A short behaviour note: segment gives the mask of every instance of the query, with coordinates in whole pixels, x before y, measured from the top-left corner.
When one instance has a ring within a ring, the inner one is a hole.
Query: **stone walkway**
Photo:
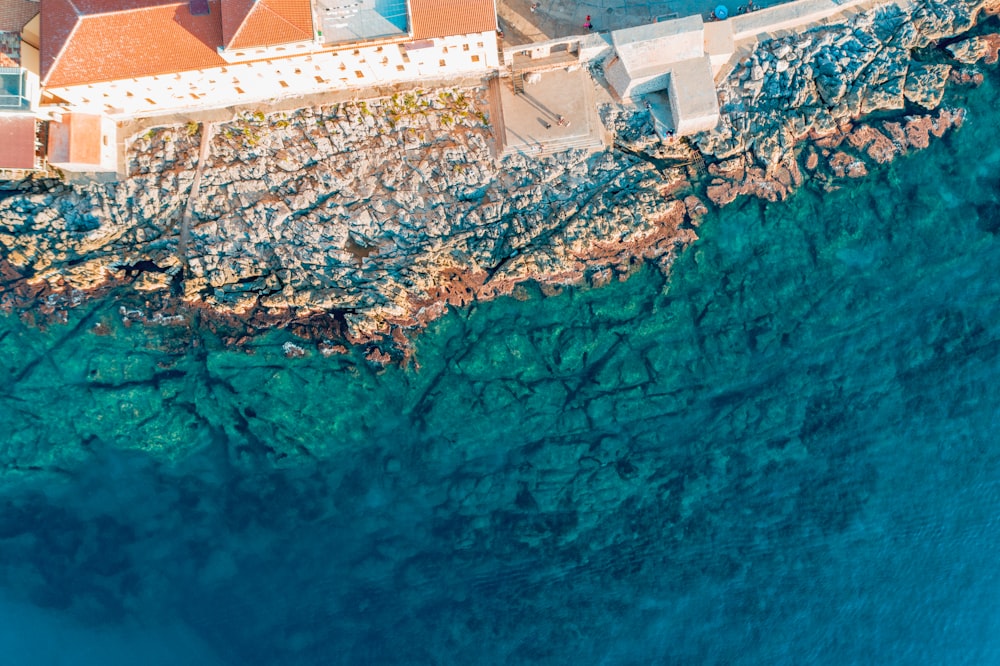
[[[587,16],[591,17],[592,30],[602,32],[641,25],[653,22],[698,14],[708,21],[713,10],[720,4],[727,6],[731,14],[735,14],[740,4],[746,4],[744,0],[538,0],[535,12],[530,11],[535,0],[498,0],[498,12],[505,35],[504,46],[512,46],[581,34],[588,32],[584,26]],[[781,4],[782,0],[760,0],[754,3],[761,8]]]

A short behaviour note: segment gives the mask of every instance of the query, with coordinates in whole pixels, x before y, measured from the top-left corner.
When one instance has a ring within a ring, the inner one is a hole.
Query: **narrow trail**
[[[192,212],[192,202],[196,197],[200,187],[200,181],[202,176],[204,165],[207,159],[212,136],[214,129],[214,123],[204,122],[202,126],[202,136],[197,165],[188,197],[181,219],[179,242],[177,248],[177,254],[185,269],[188,265],[186,250],[190,235],[190,223]]]

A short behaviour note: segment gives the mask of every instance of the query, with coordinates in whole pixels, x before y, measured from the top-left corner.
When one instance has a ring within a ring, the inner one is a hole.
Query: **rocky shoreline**
[[[893,5],[856,15],[845,22],[758,44],[719,85],[724,121],[713,131],[666,146],[657,141],[646,111],[607,106],[601,116],[617,138],[614,148],[593,156],[577,151],[546,157],[493,157],[485,88],[435,90],[274,114],[250,113],[210,129],[206,161],[198,162],[205,126],[161,127],[135,137],[129,147],[129,176],[116,184],[15,183],[0,193],[0,307],[39,324],[65,319],[67,310],[91,298],[115,295],[126,323],[187,329],[179,344],[198,344],[200,328],[210,330],[228,344],[240,347],[260,333],[282,327],[303,340],[286,344],[287,355],[342,353],[357,344],[374,364],[408,359],[412,334],[449,309],[500,295],[517,295],[522,284],[533,281],[549,292],[568,284],[600,285],[626,276],[646,262],[667,270],[678,253],[695,240],[698,221],[710,205],[725,206],[743,194],[778,201],[810,179],[825,189],[930,141],[962,123],[964,112],[947,104],[946,88],[980,83],[979,62],[995,61],[1000,42],[990,35],[956,39],[977,24],[984,2],[922,2],[900,9]],[[187,197],[197,177],[200,181],[190,205]]]

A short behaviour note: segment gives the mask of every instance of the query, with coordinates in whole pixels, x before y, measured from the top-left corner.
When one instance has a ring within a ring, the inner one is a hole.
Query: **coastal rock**
[[[798,153],[805,138],[814,143],[800,162],[816,178],[863,176],[867,160],[885,162],[962,123],[961,111],[942,110],[936,115],[898,114],[875,126],[858,119],[875,111],[901,111],[907,103],[936,108],[948,80],[977,81],[975,71],[916,61],[915,50],[967,28],[984,3],[925,1],[911,7],[888,6],[758,44],[718,86],[722,117],[716,129],[664,145],[656,136],[648,112],[605,104],[600,117],[615,136],[616,148],[593,156],[577,150],[540,158],[515,154],[496,161],[484,88],[400,92],[380,99],[332,104],[286,113],[241,115],[214,126],[207,159],[197,164],[202,126],[158,127],[128,140],[128,177],[116,184],[24,184],[0,200],[0,306],[36,320],[56,319],[85,295],[120,286],[129,324],[144,325],[195,316],[227,343],[235,344],[277,327],[320,343],[320,353],[340,353],[341,341],[365,346],[374,363],[407,356],[406,330],[418,329],[449,309],[521,290],[531,280],[550,292],[572,283],[604,284],[648,262],[665,269],[695,236],[694,225],[707,210],[706,199],[723,206],[742,195],[780,201],[803,182]],[[958,61],[996,58],[993,37],[977,37],[951,46]],[[190,192],[198,169],[201,187]]]
[[[914,64],[909,69],[905,80],[904,95],[909,101],[920,105],[928,109],[933,109],[939,106],[952,69],[950,65]]]
[[[989,64],[995,64],[998,59],[998,52],[1000,52],[1000,34],[990,34],[977,36],[949,45],[947,49],[955,59],[964,64],[975,64],[981,60]]]
[[[963,67],[961,68],[953,68],[949,77],[949,82],[959,85],[968,86],[978,86],[982,84],[984,80],[984,74],[972,67]]]
[[[837,152],[830,157],[829,162],[829,166],[832,172],[838,177],[844,177],[857,178],[865,176],[868,173],[866,165],[859,159],[843,152]]]
[[[871,159],[880,164],[887,163],[903,152],[904,148],[877,129],[868,125],[861,125],[856,128],[848,135],[847,140],[854,149],[864,150]]]
[[[754,164],[752,157],[743,156],[723,161],[710,167],[709,172],[713,177],[706,191],[708,198],[716,204],[721,206],[733,202],[739,195],[751,195],[769,201],[779,201],[787,197],[790,192],[802,182],[802,175],[795,159],[788,159],[773,165],[769,170]]]

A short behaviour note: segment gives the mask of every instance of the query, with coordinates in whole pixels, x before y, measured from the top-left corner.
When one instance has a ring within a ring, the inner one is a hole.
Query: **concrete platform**
[[[552,154],[575,148],[596,151],[604,149],[604,130],[597,113],[592,79],[584,69],[571,72],[560,70],[541,73],[539,83],[525,84],[523,93],[515,95],[509,78],[500,82],[500,95],[505,126],[504,139],[504,154],[520,153],[530,155]],[[567,125],[558,125],[559,115],[566,119]]]

